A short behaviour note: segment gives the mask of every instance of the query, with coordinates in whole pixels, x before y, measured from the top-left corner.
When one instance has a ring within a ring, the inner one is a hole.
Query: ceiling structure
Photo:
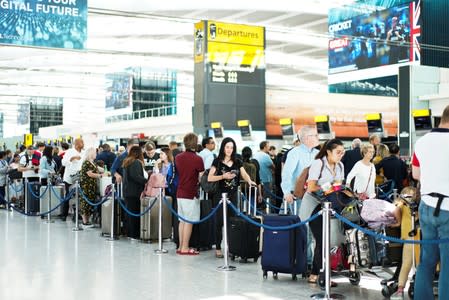
[[[296,2],[283,0],[271,1],[244,1],[231,0],[218,4],[207,1],[188,1],[172,0],[167,2],[130,0],[126,1],[89,0],[88,31],[87,48],[82,51],[0,45],[0,110],[5,113],[5,123],[16,121],[13,112],[21,101],[27,101],[32,96],[69,98],[78,100],[79,106],[88,103],[93,115],[104,107],[104,74],[120,71],[126,68],[139,66],[160,69],[174,69],[178,71],[178,84],[184,87],[179,90],[181,94],[179,98],[193,101],[193,24],[201,20],[209,20],[266,26],[266,83],[268,88],[295,89],[327,92],[327,47],[328,43],[327,24],[327,13],[329,8],[346,4],[353,1],[308,0]]]

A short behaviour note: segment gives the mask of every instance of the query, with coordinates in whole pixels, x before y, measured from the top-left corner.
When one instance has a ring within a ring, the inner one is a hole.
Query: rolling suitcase
[[[260,227],[248,222],[240,217],[231,217],[229,223],[229,252],[232,260],[239,256],[245,263],[248,259],[253,259],[256,263],[260,255],[260,245],[261,231]],[[255,222],[260,223],[262,222],[260,217],[247,215]],[[254,195],[257,195],[257,187],[251,190],[255,191]],[[254,197],[254,206],[256,202],[256,197]],[[250,194],[248,199],[252,199]]]
[[[159,236],[159,207],[160,203],[159,198],[149,197],[144,197],[141,201],[141,212],[148,208],[154,201],[156,201],[153,206],[151,210],[146,214],[141,217],[140,221],[141,226],[140,227],[141,233],[140,238],[144,241],[158,240]],[[162,239],[167,239],[171,238],[172,232],[172,216],[170,210],[166,207],[165,203],[162,203]],[[172,205],[173,203],[172,197],[169,196],[165,196],[168,202]]]
[[[35,181],[33,182],[29,182],[28,185],[26,192],[27,194],[26,202],[27,200],[27,209],[26,213],[30,214],[34,214],[34,215],[39,213],[40,203],[40,191],[41,185],[39,182]]]
[[[264,279],[266,278],[269,271],[273,272],[273,275],[276,279],[278,273],[287,273],[292,275],[292,279],[296,279],[298,274],[305,274],[307,270],[307,229],[304,225],[291,230],[283,231],[264,230],[263,241],[263,248],[261,261]],[[264,224],[275,227],[292,225],[300,222],[300,218],[296,215],[268,215],[264,217]]]
[[[211,218],[206,221],[199,224],[193,225],[192,235],[190,239],[189,246],[198,250],[201,251],[211,250],[213,245],[215,244],[215,227],[214,218]],[[200,203],[200,219],[206,217],[212,210],[212,202],[209,198],[208,194],[200,191],[201,199],[204,199]]]
[[[49,186],[47,191],[47,186],[41,186],[40,189],[41,200],[40,201],[40,213],[46,213],[60,204],[60,199],[64,198],[65,187],[62,183],[62,185],[57,185],[50,187],[54,190],[52,191],[51,191]],[[57,216],[59,213],[59,209],[57,209],[51,212],[51,216]],[[51,195],[51,208],[49,208],[49,199]],[[47,216],[41,215],[41,218],[45,218]]]
[[[102,204],[101,211],[101,235],[104,236],[111,236],[111,228],[112,206],[112,197],[108,197],[109,201],[107,201]],[[118,200],[114,201],[114,237],[118,238],[120,231],[121,222],[120,221],[120,210],[121,212],[118,202],[116,201]]]

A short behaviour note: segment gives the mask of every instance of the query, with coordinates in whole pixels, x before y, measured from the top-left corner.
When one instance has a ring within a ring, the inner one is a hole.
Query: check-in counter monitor
[[[223,127],[221,122],[213,122],[211,123],[211,127],[213,131],[213,133],[215,138],[219,139],[223,138]]]
[[[320,141],[321,140],[326,140],[334,138],[335,136],[334,132],[332,132],[332,129],[329,117],[328,115],[323,115],[325,116],[315,116],[315,121]]]
[[[242,140],[251,140],[252,130],[251,125],[249,120],[239,120],[237,123],[241,133]]]
[[[293,140],[295,135],[295,130],[293,122],[294,121],[290,118],[279,119],[279,123],[281,127],[282,132],[282,136],[284,140]]]
[[[434,124],[433,127],[436,128],[439,126],[441,120],[441,116],[434,116],[433,119]]]
[[[371,114],[367,114],[366,117],[368,132],[369,135],[376,134],[382,137],[386,137],[387,136],[384,129],[382,118],[382,114],[380,113],[373,113]]]
[[[414,127],[416,136],[418,137],[423,135],[430,131],[433,128],[432,123],[431,111],[428,109],[421,109],[419,110],[413,110],[412,115],[413,115]]]

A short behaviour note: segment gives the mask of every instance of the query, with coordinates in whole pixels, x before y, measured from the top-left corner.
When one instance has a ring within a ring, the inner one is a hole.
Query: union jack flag
[[[421,22],[420,18],[421,10],[421,0],[417,1],[412,1],[410,4],[410,53],[409,57],[411,62],[416,61],[420,61],[421,55],[420,51],[421,29]]]

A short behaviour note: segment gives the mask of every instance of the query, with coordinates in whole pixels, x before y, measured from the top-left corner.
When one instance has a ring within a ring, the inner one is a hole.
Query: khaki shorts
[[[189,221],[198,222],[200,219],[200,200],[196,198],[192,199],[180,198],[177,199],[178,205],[178,214],[185,219]]]

